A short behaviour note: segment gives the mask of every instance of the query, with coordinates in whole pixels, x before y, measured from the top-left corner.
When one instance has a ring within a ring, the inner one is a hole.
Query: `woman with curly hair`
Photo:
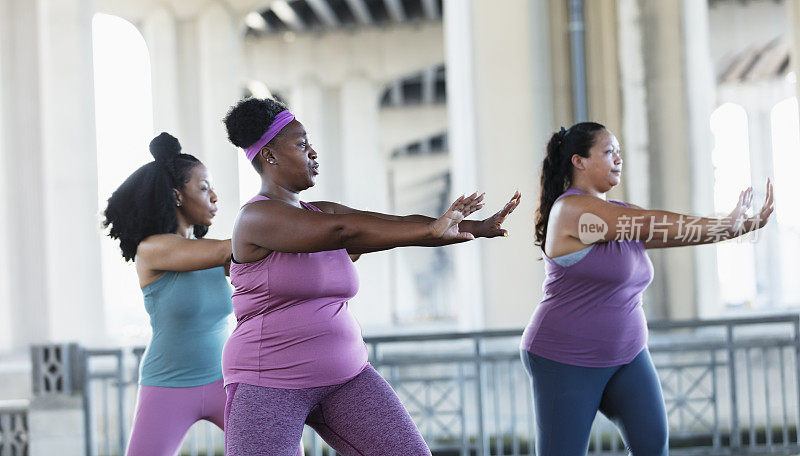
[[[194,156],[182,153],[179,141],[165,132],[150,141],[150,151],[155,160],[142,166],[126,179],[108,200],[104,225],[110,227],[109,236],[119,241],[123,258],[127,261],[134,261],[153,333],[140,366],[139,391],[132,432],[127,450],[129,456],[163,456],[176,454],[189,428],[198,420],[205,419],[223,428],[225,397],[222,380],[221,353],[227,335],[227,318],[231,311],[231,289],[226,277],[231,255],[231,240],[203,239],[217,211],[217,198],[208,169]]]
[[[696,217],[660,210],[648,210],[621,201],[607,200],[606,193],[621,182],[622,160],[618,140],[602,124],[584,121],[555,133],[549,141],[542,167],[540,201],[535,218],[535,240],[542,249],[546,276],[543,286],[544,295],[522,337],[521,359],[532,380],[537,429],[536,454],[540,456],[585,456],[588,450],[591,426],[598,410],[617,424],[627,447],[634,456],[666,456],[668,452],[667,415],[657,375],[647,347],[647,326],[642,306],[642,293],[653,278],[653,266],[644,249],[698,245],[727,240],[761,228],[766,224],[774,208],[772,186],[768,180],[766,200],[760,212],[751,218],[746,215],[752,200],[752,188],[743,191],[734,210],[725,218]]]
[[[305,128],[280,102],[251,98],[241,101],[230,110],[225,120],[230,142],[243,149],[261,178],[261,190],[240,211],[233,231],[232,283],[235,287],[233,305],[238,322],[223,351],[223,365],[228,401],[226,408],[226,455],[231,456],[292,456],[306,423],[343,456],[418,456],[431,454],[413,421],[388,383],[369,365],[360,327],[349,309],[348,301],[356,294],[359,282],[350,256],[405,246],[442,246],[483,237],[504,236],[501,224],[519,203],[519,193],[498,213],[482,222],[463,220],[482,206],[483,195],[460,196],[439,219],[416,215],[404,217],[356,210],[337,203],[323,201],[308,203],[300,200],[300,193],[314,185],[319,169],[317,151],[310,145]]]

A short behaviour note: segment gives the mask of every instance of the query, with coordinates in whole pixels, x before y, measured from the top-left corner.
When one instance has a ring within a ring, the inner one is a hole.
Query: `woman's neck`
[[[302,208],[300,201],[299,193],[280,186],[272,182],[266,181],[262,181],[262,185],[259,194],[273,200],[277,200],[285,202],[294,206]]]
[[[179,211],[176,215],[177,221],[178,226],[175,232],[177,234],[188,239],[192,238],[194,231],[194,226],[186,220]]]
[[[601,192],[594,186],[590,182],[586,182],[582,179],[578,178],[573,180],[569,188],[577,190],[585,194],[597,197],[601,199],[606,200],[606,196],[605,192]]]

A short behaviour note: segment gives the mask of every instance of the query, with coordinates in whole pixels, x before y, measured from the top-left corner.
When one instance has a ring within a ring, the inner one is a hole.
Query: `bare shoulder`
[[[149,236],[141,241],[137,247],[136,258],[146,261],[151,257],[155,255],[161,255],[183,241],[187,241],[187,239],[175,233],[165,233],[161,234],[156,234]]]
[[[339,213],[338,209],[344,207],[342,205],[328,201],[315,201],[307,203],[310,204],[324,212],[332,214]]]

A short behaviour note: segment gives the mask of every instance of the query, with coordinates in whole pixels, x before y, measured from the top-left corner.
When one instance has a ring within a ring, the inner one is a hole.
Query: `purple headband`
[[[275,118],[261,138],[250,146],[244,150],[248,161],[252,162],[254,158],[262,148],[280,132],[288,123],[292,121],[295,117],[290,111],[284,110],[277,114]]]

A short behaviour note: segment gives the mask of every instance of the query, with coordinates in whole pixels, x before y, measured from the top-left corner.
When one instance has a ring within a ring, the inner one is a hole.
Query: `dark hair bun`
[[[165,132],[162,132],[151,141],[149,145],[149,150],[157,162],[169,162],[179,155],[182,148],[177,138]]]
[[[224,120],[229,139],[236,147],[246,148],[258,141],[278,114],[288,108],[282,103],[273,99],[248,98],[240,101],[229,110]]]

